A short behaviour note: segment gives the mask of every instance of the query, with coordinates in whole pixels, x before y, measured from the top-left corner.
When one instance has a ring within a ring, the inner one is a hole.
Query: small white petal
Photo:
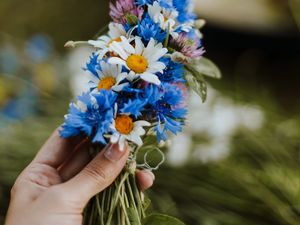
[[[134,126],[139,127],[144,127],[147,126],[145,127],[151,126],[151,123],[148,122],[143,120],[138,121],[134,122]]]
[[[125,50],[127,52],[131,54],[134,54],[135,52],[135,50],[133,46],[129,43],[128,39],[127,39],[123,36],[120,38],[122,39],[122,43],[123,47]]]
[[[122,152],[125,148],[125,144],[126,140],[125,136],[121,135],[119,139],[119,147]]]
[[[140,76],[141,78],[146,81],[150,83],[152,83],[156,85],[160,85],[161,83],[161,82],[158,77],[154,74],[152,73],[146,72],[142,74],[140,74]]]
[[[120,58],[116,57],[111,57],[113,58],[109,58],[108,62],[111,64],[115,64],[127,66],[126,62]]]
[[[117,133],[115,133],[111,136],[110,141],[110,142],[114,144],[118,142],[120,137],[121,136]]]
[[[117,83],[119,83],[125,79],[126,79],[128,75],[129,74],[125,72],[123,73],[119,73],[116,79]]]
[[[139,135],[138,135],[133,132],[131,132],[131,134],[127,136],[128,140],[129,140],[133,142],[139,146],[142,146],[143,144],[143,142]]]
[[[148,69],[147,71],[152,73],[161,72],[161,74],[166,67],[166,65],[162,62],[155,62],[151,64],[150,64]]]
[[[122,91],[125,87],[129,85],[128,83],[124,83],[122,84],[113,86],[112,89],[113,91],[118,92]]]

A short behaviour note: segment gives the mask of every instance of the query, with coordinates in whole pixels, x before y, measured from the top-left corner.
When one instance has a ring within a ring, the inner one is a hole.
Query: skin
[[[65,139],[59,137],[58,128],[47,141],[30,164],[25,169],[17,179],[11,191],[11,200],[5,224],[6,225],[82,225],[82,213],[84,208],[88,202],[93,196],[102,191],[111,184],[123,169],[129,154],[128,145],[125,150],[121,151],[117,145],[109,145],[100,153],[92,159],[89,153],[89,143],[85,140],[79,138]],[[140,188],[143,191],[152,186],[154,179],[154,175],[148,171],[138,171],[136,174]]]

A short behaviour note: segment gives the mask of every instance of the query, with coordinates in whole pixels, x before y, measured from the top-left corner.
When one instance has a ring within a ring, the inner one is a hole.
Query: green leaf
[[[144,225],[184,225],[184,223],[173,217],[167,215],[157,214],[152,214],[144,219],[143,224]]]
[[[189,66],[193,68],[193,70],[194,70],[203,75],[206,76],[217,79],[221,79],[222,77],[221,71],[219,69],[212,61],[204,57],[201,58],[192,62]]]
[[[138,17],[132,14],[129,13],[125,15],[125,17],[128,23],[132,26],[137,25],[139,21]]]
[[[206,101],[207,97],[207,85],[204,76],[196,71],[190,68],[189,70],[188,68],[188,72],[186,76],[186,79],[189,85],[201,98],[203,103]]]

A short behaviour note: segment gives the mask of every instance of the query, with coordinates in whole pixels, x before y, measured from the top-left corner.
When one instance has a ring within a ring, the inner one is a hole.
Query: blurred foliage
[[[153,202],[153,210],[174,215],[185,220],[188,225],[297,225],[300,220],[300,163],[300,142],[299,69],[300,55],[299,38],[260,36],[239,33],[208,27],[204,31],[208,57],[217,62],[224,74],[224,80],[210,83],[223,94],[229,96],[240,104],[254,103],[262,107],[266,115],[266,123],[260,131],[253,132],[243,129],[237,131],[231,141],[232,152],[228,158],[218,162],[204,164],[192,159],[184,167],[174,168],[167,164],[157,172],[156,184],[149,193]],[[30,86],[38,89],[34,107],[34,112],[23,120],[9,122],[0,117],[0,224],[2,224],[9,200],[9,190],[16,177],[31,160],[34,155],[53,130],[63,122],[63,115],[66,113],[71,96],[63,67],[57,62],[64,64],[66,59],[54,52],[48,61],[34,64],[24,56],[25,40],[36,33],[45,33],[52,38],[56,49],[61,50],[64,42],[71,39],[78,40],[91,38],[102,25],[108,21],[107,14],[108,0],[80,0],[51,1],[31,0],[26,2],[18,0],[1,0],[0,5],[0,46],[5,43],[13,43],[14,47],[21,50],[17,51],[22,66],[16,71],[11,71],[9,76],[1,70],[0,81],[0,91],[0,107],[8,103],[2,99],[14,99],[27,81],[32,77]],[[297,5],[292,5],[293,14],[298,22],[299,10],[295,10]],[[42,74],[54,74],[59,71],[52,86],[52,75],[43,76]],[[286,8],[287,2],[278,0],[278,8],[282,2]],[[197,139],[205,141],[208,137],[204,136]],[[291,4],[298,4],[296,0],[290,0]]]
[[[253,133],[243,130],[237,133],[232,141],[232,153],[230,157],[220,162],[203,165],[194,162],[184,167],[175,169],[167,167],[158,171],[156,183],[152,193],[156,208],[163,212],[174,213],[172,206],[178,208],[176,217],[185,218],[186,224],[221,225],[245,224],[274,225],[299,224],[300,218],[300,181],[299,177],[300,169],[300,128],[300,118],[287,120],[283,118],[279,119],[272,118],[261,131]]]

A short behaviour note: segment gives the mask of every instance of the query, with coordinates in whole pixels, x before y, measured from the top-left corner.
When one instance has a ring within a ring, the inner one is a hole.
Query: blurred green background
[[[209,101],[203,105],[195,96],[191,96],[189,123],[184,134],[174,138],[170,144],[169,160],[156,174],[156,185],[148,192],[153,201],[153,210],[172,214],[181,218],[189,225],[293,225],[300,224],[300,49],[300,0],[196,0],[195,11],[209,22],[203,32],[208,57],[217,63],[223,72],[223,79],[219,81],[210,81]],[[67,40],[84,40],[92,38],[102,26],[108,22],[108,1],[100,0],[53,0],[49,1],[35,0],[22,1],[18,0],[0,0],[0,223],[3,223],[8,203],[10,189],[16,177],[28,163],[53,130],[62,123],[70,101],[76,93],[80,92],[82,68],[89,53],[89,49],[66,50],[62,47]]]

